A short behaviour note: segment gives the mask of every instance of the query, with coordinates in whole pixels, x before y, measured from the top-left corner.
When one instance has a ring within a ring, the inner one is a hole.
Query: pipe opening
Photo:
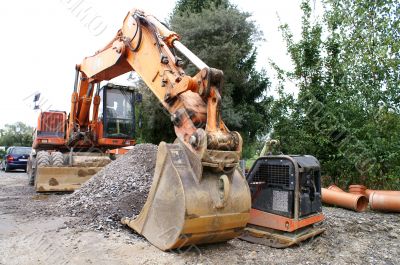
[[[365,196],[361,196],[357,199],[356,206],[356,211],[358,212],[362,212],[366,210],[368,206],[368,200]]]

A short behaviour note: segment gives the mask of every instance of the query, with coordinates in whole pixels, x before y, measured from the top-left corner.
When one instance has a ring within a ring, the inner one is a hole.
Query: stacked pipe
[[[385,211],[396,212],[400,212],[400,191],[380,190],[372,190],[362,185],[349,185],[349,192],[353,194],[362,195],[366,196],[368,198],[370,205],[371,210]]]
[[[354,194],[348,193],[344,191],[335,185],[332,185],[327,188],[322,188],[322,201],[325,203],[330,204],[349,209],[359,212],[363,212],[367,209],[368,205],[368,200],[365,195],[359,194]]]
[[[349,209],[359,212],[364,212],[367,208],[369,203],[372,210],[395,212],[400,212],[400,191],[374,190],[369,189],[363,185],[349,185],[349,193],[344,191],[335,185],[332,185],[327,188],[322,188],[322,201],[325,203],[330,204]]]

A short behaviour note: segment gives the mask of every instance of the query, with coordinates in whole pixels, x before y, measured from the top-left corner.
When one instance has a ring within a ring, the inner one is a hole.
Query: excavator
[[[72,191],[77,189],[92,176],[109,163],[113,157],[112,150],[117,150],[135,144],[134,136],[135,128],[135,99],[137,94],[133,87],[121,86],[108,83],[100,88],[100,82],[88,84],[86,76],[77,68],[74,89],[72,96],[70,113],[67,117],[66,112],[49,110],[39,113],[38,123],[34,133],[33,147],[27,165],[27,171],[30,184],[35,186],[37,192]],[[92,111],[90,120],[90,110],[92,106]]]
[[[242,139],[239,133],[229,130],[221,118],[221,92],[223,84],[223,72],[208,66],[181,43],[179,35],[169,29],[155,17],[138,9],[133,9],[127,15],[121,28],[110,42],[92,56],[86,57],[76,68],[75,86],[71,101],[71,109],[66,131],[67,146],[91,144],[96,143],[95,147],[127,143],[132,144],[132,140],[124,137],[105,138],[101,133],[111,122],[97,123],[97,107],[93,108],[92,120],[88,123],[88,115],[92,99],[96,107],[100,104],[100,98],[93,88],[101,82],[109,80],[131,71],[135,71],[170,114],[177,138],[174,143],[161,142],[158,147],[157,159],[153,181],[145,205],[138,216],[123,218],[122,222],[136,231],[158,248],[166,250],[206,243],[227,241],[240,235],[247,223],[251,206],[250,191],[244,176],[238,168],[238,164],[242,149]],[[193,76],[187,75],[182,68],[183,60],[177,56],[177,50],[198,68],[198,73]],[[111,125],[119,127],[121,131],[111,134],[119,136],[125,123]],[[40,164],[42,159],[37,153],[36,161]],[[111,96],[106,91],[105,104]],[[115,105],[111,104],[110,108],[119,111]],[[128,108],[128,104],[121,103],[123,108]],[[41,173],[39,166],[38,179]]]
[[[107,135],[101,135],[101,131],[107,130],[108,122],[98,123],[97,107],[93,108],[92,120],[88,123],[88,114],[92,98],[95,106],[99,105],[100,97],[97,92],[93,95],[93,87],[103,81],[109,80],[133,70],[139,75],[170,115],[177,138],[173,143],[160,142],[158,148],[154,177],[145,204],[138,215],[125,217],[120,221],[145,237],[152,244],[163,251],[202,244],[227,241],[243,234],[246,240],[250,237],[256,244],[259,237],[266,241],[271,233],[275,234],[281,228],[286,232],[291,232],[323,218],[320,213],[319,194],[319,165],[315,158],[303,157],[296,158],[284,157],[262,157],[257,160],[247,179],[239,168],[239,161],[242,150],[242,139],[239,133],[228,129],[221,117],[221,93],[223,86],[223,72],[208,66],[180,42],[180,36],[162,23],[154,16],[139,9],[132,9],[127,15],[121,28],[110,42],[92,56],[87,57],[77,66],[74,90],[71,101],[71,109],[66,128],[66,138],[67,146],[93,144],[95,138],[100,149],[109,144],[124,144],[125,138],[119,142],[118,138],[106,139]],[[199,71],[193,76],[188,76],[182,68],[183,62],[178,52],[189,60]],[[108,107],[118,111],[119,104],[112,104]],[[38,152],[36,159],[38,164],[42,162]],[[119,128],[124,125],[120,123],[112,126]],[[110,136],[119,135],[120,129]]]

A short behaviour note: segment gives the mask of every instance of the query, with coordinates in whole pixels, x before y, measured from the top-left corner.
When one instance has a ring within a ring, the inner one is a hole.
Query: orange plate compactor
[[[252,208],[250,214],[250,219],[244,233],[241,237],[241,239],[255,243],[262,244],[278,248],[283,248],[293,245],[322,233],[324,229],[321,224],[324,219],[322,211],[321,196],[320,165],[317,159],[312,156],[303,156],[269,155],[258,158],[255,162],[247,175],[247,180],[250,186],[252,201]]]

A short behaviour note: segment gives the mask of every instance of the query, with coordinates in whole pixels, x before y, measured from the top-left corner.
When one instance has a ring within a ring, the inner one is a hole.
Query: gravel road
[[[100,229],[81,224],[78,210],[75,215],[60,210],[59,202],[70,194],[36,194],[32,187],[28,186],[26,174],[22,172],[0,173],[0,264],[138,264],[285,264],[400,264],[400,214],[377,213],[370,211],[363,213],[357,213],[343,209],[326,207],[323,209],[327,219],[325,223],[327,230],[323,235],[305,242],[298,246],[281,250],[253,244],[236,239],[225,243],[202,246],[171,252],[163,252],[154,247],[141,237],[133,233],[130,229],[120,226],[108,229]]]

